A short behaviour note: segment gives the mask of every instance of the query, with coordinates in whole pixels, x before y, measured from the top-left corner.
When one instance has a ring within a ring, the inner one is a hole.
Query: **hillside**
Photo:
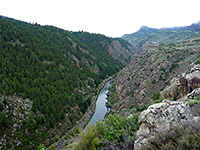
[[[115,85],[112,90],[114,92],[110,98],[110,103],[113,112],[119,112],[123,114],[130,114],[132,110],[133,112],[140,108],[145,104],[147,104],[152,101],[151,98],[153,92],[160,92],[170,83],[171,79],[179,75],[187,70],[190,64],[197,60],[200,56],[200,38],[198,37],[195,38],[191,37],[190,39],[181,41],[181,42],[169,44],[154,44],[156,45],[151,44],[143,46],[143,51],[141,55],[135,56],[128,66],[123,69],[118,75],[114,83]]]
[[[127,40],[128,41],[137,47],[137,49],[142,50],[142,46],[143,46],[146,44],[164,44],[175,43],[179,42],[183,40],[187,40],[191,38],[191,37],[195,38],[200,36],[200,23],[196,23],[189,26],[181,27],[167,28],[163,28],[159,29],[151,28],[145,26],[140,28],[141,29],[136,32],[131,34],[126,34],[120,38]]]
[[[72,32],[72,35],[76,37],[78,39],[83,43],[87,44],[90,49],[91,49],[97,53],[99,58],[102,58],[106,61],[104,62],[109,62],[111,57],[115,60],[114,63],[115,64],[123,64],[124,66],[128,64],[132,59],[133,53],[136,53],[136,49],[129,43],[126,41],[119,38],[109,38],[103,35],[99,34],[91,34],[87,32]],[[111,65],[113,64],[108,63]]]
[[[4,17],[0,17],[0,112],[0,127],[1,145],[0,149],[35,149],[38,144],[45,142],[48,146],[54,139],[55,135],[60,136],[72,128],[83,115],[87,109],[97,91],[95,90],[103,79],[115,73],[128,63],[133,54],[132,48],[127,42],[120,39],[113,39],[102,36],[102,42],[105,42],[110,49],[116,53],[116,57],[109,55],[107,49],[103,47],[97,51],[90,43],[82,41],[77,38],[70,32],[51,26],[41,26],[38,24],[31,24]],[[88,37],[93,37],[93,35],[87,34]],[[123,52],[128,55],[121,56]],[[120,51],[115,51],[120,46]],[[110,44],[114,41],[116,45]]]

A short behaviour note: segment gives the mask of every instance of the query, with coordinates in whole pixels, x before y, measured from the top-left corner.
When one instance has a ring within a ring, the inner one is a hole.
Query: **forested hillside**
[[[120,70],[124,64],[117,59],[104,54],[104,49],[99,48],[98,51],[89,42],[80,41],[71,34],[73,33],[50,26],[41,26],[38,24],[31,24],[4,17],[0,17],[0,112],[1,143],[3,143],[0,148],[6,149],[10,148],[15,149],[33,149],[48,137],[51,142],[55,135],[61,135],[72,127],[76,122],[84,114],[91,102],[92,96],[96,94],[96,88],[102,80]],[[129,52],[129,58],[123,60],[128,63],[133,54],[130,45],[126,41],[119,40],[119,44],[125,51]],[[104,37],[103,41],[109,44],[110,38]],[[58,129],[55,134],[55,129]]]
[[[99,34],[91,34],[87,32],[72,32],[72,34],[82,42],[88,45],[89,48],[95,51],[98,55],[99,59],[104,59],[102,60],[108,63],[112,66],[113,65],[120,64],[127,65],[130,60],[132,59],[133,53],[136,53],[136,49],[129,43],[126,41],[119,38],[109,38],[103,35]]]

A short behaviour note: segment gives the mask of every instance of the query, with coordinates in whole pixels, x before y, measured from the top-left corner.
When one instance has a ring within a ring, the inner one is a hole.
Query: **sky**
[[[141,26],[146,26],[154,28],[158,28],[180,26],[186,26],[200,21],[200,0],[0,0],[0,15],[6,16],[15,19],[32,23],[37,23],[43,25],[52,25],[66,30],[73,31],[86,31],[92,33],[98,33],[103,34],[110,37],[119,37],[125,34],[129,34],[135,32],[140,29]]]

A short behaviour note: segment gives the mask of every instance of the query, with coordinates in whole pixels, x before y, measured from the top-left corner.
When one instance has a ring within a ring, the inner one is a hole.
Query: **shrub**
[[[196,96],[195,95],[195,100],[200,100],[200,95]]]
[[[68,146],[69,145],[67,141],[65,144],[65,146]]]
[[[55,146],[53,144],[50,148],[50,150],[55,150]]]
[[[195,62],[195,64],[200,64],[200,58],[198,58]]]
[[[152,99],[155,101],[156,100],[160,99],[161,97],[161,96],[160,92],[157,92],[153,91],[151,98]]]
[[[38,150],[46,150],[46,146],[45,148],[44,144],[42,144],[38,146],[37,149]]]
[[[68,138],[67,134],[64,138],[66,141]]]
[[[110,114],[105,120],[104,122],[98,122],[97,124],[97,128],[98,128],[100,132],[101,138],[100,138],[103,145],[102,147],[109,149],[124,149],[133,148],[134,139],[135,133],[138,129],[138,115],[140,114],[136,114],[131,117],[123,117],[116,115],[112,115]]]
[[[0,113],[3,109],[3,105],[0,101]]]
[[[75,134],[79,134],[80,133],[80,129],[77,127],[75,131]]]
[[[133,149],[134,147],[134,139],[135,133],[138,129],[138,118],[139,114],[135,114],[131,117],[123,117],[116,115],[114,115],[110,114],[105,120],[104,122],[97,122],[97,126],[92,125],[88,127],[87,132],[83,133],[85,132],[80,133],[78,137],[79,141],[76,145],[76,146],[75,150],[86,150],[107,149]]]
[[[156,84],[156,81],[154,80],[152,80],[152,84]]]
[[[70,132],[69,134],[73,137],[74,136],[74,132]]]
[[[54,141],[57,142],[59,140],[59,136],[55,136]]]
[[[6,115],[6,112],[0,112],[0,129],[5,128],[7,127],[8,123],[8,119]]]
[[[189,105],[191,107],[196,104],[199,104],[200,102],[200,101],[196,100],[192,100],[187,102]]]
[[[99,133],[97,127],[93,125],[90,125],[88,128],[86,133],[85,134],[83,130],[82,134],[81,132],[78,138],[79,139],[80,139],[77,145],[76,146],[75,150],[96,150],[97,147],[99,147],[99,136],[98,138]]]
[[[193,121],[185,123],[181,125],[175,127],[171,130],[158,133],[154,136],[154,138],[149,139],[148,143],[144,145],[144,146],[143,150],[159,150],[161,149],[166,150],[170,149],[171,150],[177,150],[175,149],[184,150],[199,150],[200,148],[200,128],[199,123],[200,125],[200,120],[196,121]]]
[[[176,62],[172,62],[172,64],[170,70],[171,72],[174,68],[179,67],[178,63]]]

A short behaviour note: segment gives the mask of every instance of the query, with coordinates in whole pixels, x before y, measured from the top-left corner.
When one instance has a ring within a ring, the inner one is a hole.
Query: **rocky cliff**
[[[157,103],[149,106],[147,110],[145,110],[140,114],[138,123],[139,125],[139,130],[137,131],[135,143],[134,150],[138,150],[151,149],[153,146],[153,149],[160,149],[161,147],[165,149],[170,141],[171,140],[175,140],[171,144],[171,149],[174,145],[174,147],[184,149],[198,149],[200,146],[198,143],[198,138],[193,141],[194,142],[184,147],[184,143],[186,143],[189,138],[195,138],[195,136],[199,136],[200,132],[199,126],[200,118],[198,112],[200,109],[200,65],[192,63],[189,67],[187,71],[183,73],[177,78],[173,78],[170,85],[165,88],[161,93],[165,98],[172,98],[178,101],[173,101],[165,99],[161,103]],[[174,139],[170,137],[173,135]],[[187,131],[183,131],[184,128]]]
[[[190,70],[184,73],[178,77],[173,78],[173,79],[170,84],[170,85],[165,88],[161,93],[165,98],[169,98],[173,97],[174,99],[178,99],[186,95],[187,95],[187,97],[192,99],[195,96],[200,94],[200,91],[198,90],[200,86],[200,66],[199,64],[195,65],[196,64],[191,64],[189,68],[191,68]],[[191,94],[188,94],[189,93]]]
[[[174,44],[169,44],[165,45],[163,44],[155,45],[157,44],[149,45],[145,46],[141,55],[135,56],[128,66],[123,69],[118,75],[114,83],[116,88],[114,88],[115,94],[114,98],[110,100],[112,104],[113,111],[125,112],[127,110],[134,109],[134,106],[141,106],[150,102],[153,91],[159,92],[163,90],[166,86],[170,84],[171,80],[175,77],[178,79],[174,79],[174,83],[179,79],[181,74],[187,71],[191,68],[190,64],[192,64],[200,55],[200,49],[199,47],[200,43],[199,38],[194,38],[196,39],[191,38],[190,40]],[[187,89],[180,89],[187,93],[196,87],[196,82],[200,82],[196,79],[192,79],[190,84],[195,87],[187,87]],[[180,81],[183,84],[187,84],[183,77]],[[179,98],[180,96],[176,97]]]
[[[163,100],[162,103],[159,103],[149,106],[149,108],[141,113],[140,115],[139,124],[139,129],[137,133],[134,148],[134,150],[144,150],[146,146],[152,139],[160,133],[163,132],[169,132],[170,130],[174,130],[174,127],[179,126],[183,124],[185,124],[189,122],[193,122],[193,124],[198,124],[200,121],[200,117],[195,117],[193,116],[189,106],[186,102],[176,101]],[[167,143],[163,143],[164,146]]]

